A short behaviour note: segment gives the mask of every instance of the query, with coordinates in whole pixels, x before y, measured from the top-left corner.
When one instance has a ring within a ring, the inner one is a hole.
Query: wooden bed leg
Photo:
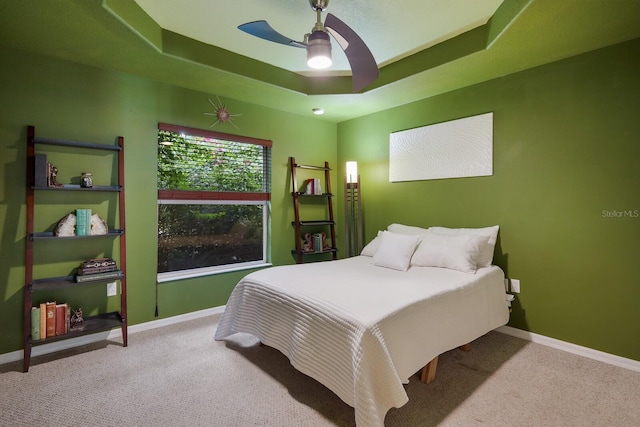
[[[438,359],[439,356],[437,356],[433,359],[426,365],[422,368],[420,380],[425,384],[429,384],[434,381],[435,377]]]
[[[423,367],[420,374],[420,381],[426,384],[429,384],[434,381],[436,373],[438,359],[439,355],[434,358],[428,364]],[[463,345],[459,346],[459,349],[463,351],[471,351],[471,344],[470,342]]]

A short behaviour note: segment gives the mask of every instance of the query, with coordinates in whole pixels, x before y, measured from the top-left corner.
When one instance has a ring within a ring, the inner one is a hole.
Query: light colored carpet
[[[34,358],[29,374],[20,373],[21,362],[0,366],[0,426],[10,426],[354,426],[354,411],[322,385],[295,370],[279,351],[260,345],[253,336],[238,334],[229,343],[212,340],[219,315],[129,335],[129,348],[122,348],[119,342],[107,342]],[[391,410],[384,421],[387,426],[640,426],[640,374],[498,333],[492,332],[473,342],[471,352],[455,350],[440,356],[435,383],[424,385],[415,376],[406,387],[410,402],[401,408]]]

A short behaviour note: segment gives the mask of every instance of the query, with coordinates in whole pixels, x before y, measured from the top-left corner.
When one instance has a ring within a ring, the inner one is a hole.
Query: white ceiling
[[[309,33],[316,21],[316,14],[311,8],[308,0],[238,0],[223,2],[216,2],[209,0],[134,0],[162,28],[287,70],[307,75],[319,73],[335,75],[350,74],[349,64],[338,44],[332,41],[333,51],[333,66],[327,71],[310,71],[306,65],[306,56],[304,50],[262,40],[238,30],[237,25],[258,20],[266,20],[275,30],[292,39],[302,41],[305,33]],[[485,24],[504,0],[402,0],[373,2],[368,0],[330,0],[322,19],[330,12],[351,27],[367,44],[380,67]]]

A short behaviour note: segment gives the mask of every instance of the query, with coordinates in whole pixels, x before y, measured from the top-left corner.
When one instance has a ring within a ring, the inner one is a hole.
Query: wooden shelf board
[[[89,188],[79,187],[67,187],[63,186],[59,187],[51,186],[32,186],[32,189],[37,190],[42,190],[65,191],[79,191],[92,192],[90,191],[99,192],[118,192],[122,191],[122,186],[109,186],[95,185]]]
[[[35,346],[68,339],[99,332],[107,331],[121,326],[125,320],[119,312],[110,312],[88,317],[84,319],[82,329],[73,330],[63,335],[59,335],[34,341],[31,344]]]
[[[51,290],[74,286],[80,286],[111,282],[117,280],[121,280],[123,276],[121,271],[117,271],[121,273],[120,277],[115,277],[92,280],[77,283],[75,275],[38,279],[34,280],[31,284],[31,291],[33,292],[38,291]]]
[[[325,254],[334,253],[338,251],[338,249],[336,248],[331,248],[331,249],[320,251],[307,252],[303,251],[291,250],[292,254],[297,255],[299,252],[303,255],[314,255]]]
[[[115,229],[110,231],[106,234],[99,234],[80,236],[75,235],[69,236],[58,236],[54,235],[54,232],[40,232],[34,233],[29,235],[29,238],[33,240],[54,239],[68,239],[89,238],[112,237],[120,236],[124,234],[123,230]]]
[[[66,146],[84,148],[103,150],[110,151],[120,151],[121,147],[117,145],[99,144],[101,143],[84,142],[68,140],[53,139],[49,138],[37,137],[33,139],[33,143],[48,145]]]
[[[335,225],[335,221],[325,220],[315,220],[311,221],[299,221],[299,225],[302,226],[326,225]],[[292,225],[296,225],[296,221],[292,221]]]
[[[307,197],[331,197],[334,195],[330,193],[314,194],[308,194],[304,192],[295,192],[294,194],[300,197],[302,196]]]
[[[294,165],[296,168],[305,169],[320,170],[325,171],[329,171],[333,169],[326,167],[322,166],[318,166],[299,164],[295,163]]]

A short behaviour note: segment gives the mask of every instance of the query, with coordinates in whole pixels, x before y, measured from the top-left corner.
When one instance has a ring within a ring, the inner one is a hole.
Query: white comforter
[[[249,333],[258,337],[264,344],[278,349],[288,357],[295,368],[319,381],[355,409],[356,425],[360,427],[383,426],[385,415],[390,408],[403,406],[408,400],[403,384],[422,367],[439,354],[471,341],[508,321],[508,310],[503,282],[504,274],[497,266],[479,269],[475,275],[442,268],[412,267],[406,272],[373,266],[369,257],[359,256],[335,261],[274,267],[249,274],[238,283],[231,295],[214,337],[219,341],[237,332]]]

